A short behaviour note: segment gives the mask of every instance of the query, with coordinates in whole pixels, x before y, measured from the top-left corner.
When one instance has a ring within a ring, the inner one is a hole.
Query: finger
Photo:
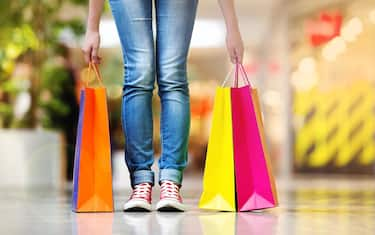
[[[241,54],[237,55],[236,54],[236,59],[237,63],[242,64],[243,62],[243,58]]]
[[[102,60],[103,59],[99,56],[95,56],[97,57],[93,57],[95,58],[92,60],[94,64],[100,64]]]
[[[87,47],[89,48],[82,48],[82,51],[84,55],[84,59],[86,63],[89,63],[91,60],[91,47]]]
[[[231,48],[229,51],[229,53],[230,59],[233,64],[236,64],[236,56],[234,48]]]
[[[232,64],[235,64],[236,63],[235,58],[234,49],[235,49],[228,37],[227,37],[226,41],[227,53]]]
[[[98,64],[100,63],[100,57],[98,55],[98,49],[97,47],[93,47],[91,55],[91,59],[93,63]]]
[[[236,56],[238,63],[242,64],[243,62],[243,50],[241,49],[237,49],[235,50]]]

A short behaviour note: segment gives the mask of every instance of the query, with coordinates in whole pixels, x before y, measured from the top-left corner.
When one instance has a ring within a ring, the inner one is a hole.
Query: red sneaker
[[[178,185],[171,181],[166,180],[161,182],[160,200],[157,204],[156,209],[159,211],[185,211],[185,207],[182,201],[182,198],[180,194],[180,188]]]
[[[151,203],[152,199],[151,197],[152,193],[152,185],[149,183],[144,183],[136,185],[135,185],[129,200],[124,204],[124,211],[134,211],[138,212],[143,211],[151,211],[152,209]]]

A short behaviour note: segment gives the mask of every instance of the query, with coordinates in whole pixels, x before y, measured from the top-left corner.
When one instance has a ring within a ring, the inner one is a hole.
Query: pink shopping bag
[[[274,207],[278,204],[274,180],[268,158],[268,153],[266,148],[264,139],[263,126],[260,113],[256,89],[252,88],[243,67],[240,64],[236,66],[235,87],[231,89],[232,114],[233,136],[235,175],[237,199],[237,211],[246,211]],[[238,88],[238,71],[240,68],[246,81],[248,85]]]

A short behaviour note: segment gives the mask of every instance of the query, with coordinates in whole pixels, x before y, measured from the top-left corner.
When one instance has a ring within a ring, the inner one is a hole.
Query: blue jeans
[[[154,184],[154,173],[151,169],[154,159],[153,138],[152,98],[156,76],[158,87],[158,92],[161,102],[161,142],[162,152],[159,161],[159,181],[170,180],[181,185],[183,171],[187,163],[187,154],[190,123],[190,111],[189,92],[186,67],[187,58],[197,7],[197,0],[155,0],[156,16],[156,38],[154,42],[152,23],[152,0],[109,0],[112,12],[120,38],[122,48],[125,71],[123,89],[122,112],[122,121],[125,138],[125,160],[129,170],[132,186],[146,182]]]

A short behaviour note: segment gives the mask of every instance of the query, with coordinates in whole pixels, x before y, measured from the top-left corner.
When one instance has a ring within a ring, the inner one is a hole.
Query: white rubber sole
[[[156,210],[161,211],[179,212],[182,212],[186,210],[185,205],[176,200],[170,199],[163,199],[159,201],[156,206]]]
[[[125,203],[123,209],[125,211],[143,212],[152,211],[152,205],[145,200],[139,199],[132,199]]]

